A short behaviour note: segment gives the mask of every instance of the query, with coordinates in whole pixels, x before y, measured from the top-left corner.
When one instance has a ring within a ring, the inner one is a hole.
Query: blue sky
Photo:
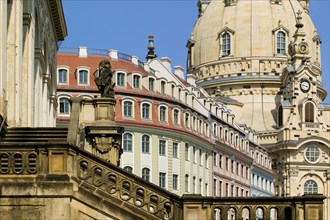
[[[84,46],[95,49],[115,49],[123,53],[138,56],[141,61],[144,61],[147,53],[148,40],[147,38],[150,33],[154,33],[156,50],[158,57],[169,57],[172,61],[172,65],[182,65],[185,69],[186,61],[186,50],[185,46],[197,18],[197,0],[129,0],[63,0],[63,4],[69,35],[61,45],[61,47],[75,47]],[[329,18],[330,5],[329,0],[311,0],[310,5],[310,13],[321,38],[323,80],[324,88],[330,93],[330,70],[329,65],[330,61],[329,54],[330,49]],[[329,94],[325,102],[330,104],[330,94]]]

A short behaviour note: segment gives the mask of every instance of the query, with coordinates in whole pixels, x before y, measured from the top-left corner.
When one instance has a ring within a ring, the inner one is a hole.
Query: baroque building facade
[[[124,130],[114,122],[114,94],[105,97],[104,92],[100,97],[90,76],[96,68],[92,56],[86,57],[87,53],[82,53],[85,60],[83,67],[79,62],[70,66],[61,66],[58,70],[71,68],[72,72],[58,71],[62,92],[77,96],[83,94],[83,98],[71,97],[72,108],[65,99],[59,99],[59,108],[58,127],[39,127],[54,125],[56,101],[52,95],[57,76],[54,72],[56,45],[66,34],[64,17],[60,1],[13,1],[9,0],[0,2],[0,27],[2,31],[0,37],[1,77],[1,110],[2,120],[0,128],[0,219],[11,219],[189,219],[240,218],[256,219],[261,214],[261,218],[268,219],[275,213],[277,219],[324,219],[323,210],[323,201],[325,197],[321,195],[309,195],[290,197],[241,198],[206,196],[195,194],[179,196],[166,190],[172,188],[167,178],[162,188],[137,176],[125,171],[117,166],[120,153],[120,142],[114,141]],[[164,93],[154,94],[156,102],[163,100],[158,106],[152,108],[152,122],[165,130],[161,140],[166,141],[176,135],[170,132],[175,116],[169,110],[174,105],[185,114],[191,106],[197,112],[191,111],[201,121],[202,129],[197,129],[193,141],[191,133],[195,132],[193,125],[186,127],[186,117],[181,117],[179,126],[175,131],[181,135],[177,140],[181,139],[188,143],[188,166],[190,170],[194,169],[193,146],[203,148],[204,155],[209,152],[207,159],[209,167],[198,164],[205,174],[224,162],[220,158],[228,157],[228,172],[221,176],[222,170],[218,171],[218,176],[230,180],[236,176],[244,177],[232,161],[245,166],[254,159],[247,172],[257,172],[264,175],[270,172],[268,151],[258,144],[257,133],[247,127],[238,125],[229,109],[217,102],[213,102],[206,92],[186,83],[169,71],[165,71],[167,65],[156,59],[149,60],[148,66],[132,57],[112,51],[107,51],[107,57],[115,67],[116,63],[124,69],[126,86],[119,94],[122,98],[130,93],[129,103],[119,117],[123,117],[125,113],[134,112],[134,121],[141,114],[146,117],[148,110],[137,113],[140,103],[149,104],[140,98],[149,93],[149,85],[136,83],[155,77],[154,83],[164,87]],[[155,151],[167,153],[174,148],[166,143]],[[167,119],[168,127],[153,120],[155,116]],[[171,90],[173,83],[177,91],[184,92],[174,99]],[[35,98],[24,100],[31,90],[31,83],[35,93]],[[101,73],[110,76],[106,60]],[[72,110],[70,128],[63,128]],[[132,142],[128,139],[123,143],[128,150]],[[35,43],[37,50],[33,46],[34,38],[38,39],[40,44]],[[160,111],[160,106],[169,107],[167,111]],[[134,135],[134,131],[128,126],[128,134]],[[145,85],[138,88],[131,88],[131,85]],[[202,180],[211,184],[213,178]],[[70,80],[71,85],[63,83],[65,79]],[[121,124],[127,123],[128,119],[122,118]],[[85,123],[84,127],[77,126],[80,121]],[[34,25],[38,22],[48,25],[44,26]],[[192,190],[192,184],[188,182],[188,190]],[[107,145],[107,141],[111,141],[111,150]],[[73,70],[75,65],[82,71]],[[141,146],[148,147],[146,140]],[[154,87],[156,93],[162,89]],[[155,145],[149,145],[149,149],[154,149]],[[95,76],[103,75],[95,71]],[[192,103],[193,97],[199,101]],[[182,148],[177,155],[182,156]],[[154,98],[149,98],[149,102],[153,102]],[[120,106],[115,112],[121,112]],[[125,164],[131,163],[127,158]],[[18,110],[18,106],[26,112]],[[34,32],[33,28],[41,29]],[[30,68],[35,68],[36,74]]]
[[[113,70],[113,80],[116,84],[115,90],[116,94],[116,123],[126,129],[123,135],[123,153],[120,166],[127,171],[143,178],[179,195],[190,193],[223,197],[245,197],[251,195],[251,177],[260,176],[260,184],[255,188],[268,193],[268,195],[274,195],[273,184],[275,175],[271,170],[271,160],[266,149],[257,144],[258,138],[254,132],[248,128],[242,129],[238,126],[230,109],[221,103],[213,100],[205,91],[186,82],[183,78],[183,68],[175,65],[173,73],[169,57],[149,59],[148,63],[143,63],[135,57],[120,53],[114,50],[90,50],[84,47],[76,49],[61,48],[57,56],[58,90],[58,114],[57,118],[58,126],[66,126],[70,117],[70,97],[81,97],[89,99],[98,94],[93,77],[98,72],[98,63],[103,59],[109,59]],[[255,153],[256,158],[251,157]],[[265,171],[268,175],[262,175]]]
[[[0,41],[0,92],[0,113],[9,126],[56,126],[56,53],[58,47],[57,43],[64,40],[67,34],[66,26],[61,1],[48,1],[44,0],[22,1],[15,1],[9,0],[0,2],[0,11],[1,17],[0,28],[1,32]]]
[[[199,16],[187,44],[188,52],[188,62],[187,81],[197,86],[204,88],[214,99],[223,100],[236,116],[237,121],[242,125],[254,129],[260,137],[260,144],[271,152],[272,164],[277,173],[276,186],[276,193],[280,196],[293,196],[314,193],[322,194],[327,197],[324,206],[324,215],[326,219],[330,219],[329,207],[330,183],[329,175],[330,171],[330,105],[322,103],[327,94],[322,82],[321,53],[320,49],[321,39],[317,32],[309,13],[309,1],[301,0],[288,1],[282,0],[252,1],[230,0],[228,1],[198,1]]]

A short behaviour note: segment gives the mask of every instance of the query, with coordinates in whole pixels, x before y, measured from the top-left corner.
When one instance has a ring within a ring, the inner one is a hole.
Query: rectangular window
[[[189,176],[187,173],[185,176],[185,192],[189,192]]]
[[[65,69],[59,69],[58,72],[58,82],[61,83],[67,83],[67,70]]]
[[[125,74],[123,73],[117,73],[117,79],[116,86],[124,86],[125,80]]]
[[[246,197],[250,196],[249,195],[249,192],[247,190],[246,192]]]
[[[178,175],[174,174],[173,175],[173,181],[172,186],[173,184],[173,190],[178,190]]]
[[[167,187],[166,186],[166,173],[160,172],[159,173],[159,186],[163,188]]]
[[[185,160],[188,161],[189,161],[189,145],[187,142],[185,145]]]
[[[179,110],[175,109],[173,113],[174,120],[174,124],[177,125],[179,124]]]
[[[197,147],[193,146],[193,162],[196,163],[196,148]]]
[[[216,166],[217,166],[216,160],[216,156],[217,156],[216,152],[213,152],[213,165]]]
[[[241,195],[243,198],[244,194],[244,189],[241,189]]]
[[[250,168],[246,167],[246,179],[249,179],[249,169]]]
[[[205,196],[209,195],[208,194],[208,185],[209,184],[205,183]]]
[[[153,78],[149,78],[149,91],[154,91],[154,79]]]
[[[222,156],[223,155],[219,154],[219,167],[222,168],[223,168],[222,165]]]
[[[242,163],[241,168],[241,175],[244,179],[244,165]]]
[[[134,75],[133,78],[133,87],[136,88],[140,88],[140,76],[136,75]]]
[[[173,145],[173,158],[178,158],[178,143],[174,142]]]
[[[146,103],[143,103],[142,106],[142,118],[145,119],[150,119],[150,104]]]
[[[216,193],[217,192],[216,189],[217,181],[215,178],[213,181],[213,195],[216,196],[217,196]]]
[[[219,195],[221,198],[222,194],[222,181],[219,181]]]
[[[234,185],[231,185],[231,197],[234,197]]]
[[[133,106],[132,102],[128,101],[125,101],[124,104],[124,117],[132,117],[132,112],[133,112],[132,110]]]
[[[236,187],[236,197],[239,197],[239,187]]]
[[[208,154],[205,153],[205,167],[208,168]]]
[[[229,171],[229,159],[230,158],[226,157],[226,170]]]
[[[161,106],[160,108],[159,117],[161,122],[166,122],[167,120],[167,116],[166,118],[167,114],[166,116],[167,108],[165,106]]]
[[[161,94],[165,94],[165,82],[163,81],[161,81]]]
[[[236,162],[236,174],[239,175],[239,162]]]
[[[196,191],[196,178],[194,175],[193,180],[193,192],[195,195]]]
[[[166,141],[164,140],[159,140],[159,155],[164,156],[166,155]]]
[[[79,70],[79,84],[88,84],[88,71],[86,70]]]
[[[229,194],[228,192],[229,190],[229,185],[230,184],[226,183],[226,194],[225,194],[227,198]]]
[[[234,162],[235,161],[231,160],[231,172],[234,173]]]

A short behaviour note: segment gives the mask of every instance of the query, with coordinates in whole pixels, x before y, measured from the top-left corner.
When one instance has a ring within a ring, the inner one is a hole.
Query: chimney
[[[160,60],[165,67],[168,71],[172,72],[171,66],[171,62],[172,62],[170,58],[166,57],[162,57],[161,59],[160,57]]]
[[[176,75],[182,79],[184,79],[184,68],[181,66],[174,66],[174,71],[175,75]]]
[[[82,58],[87,58],[88,54],[88,52],[87,47],[81,46],[79,48],[79,57]]]
[[[114,60],[118,60],[118,51],[116,50],[111,49],[110,51],[109,49],[109,57]]]
[[[196,86],[196,82],[195,77],[193,74],[187,74],[186,81],[191,84],[191,85]]]

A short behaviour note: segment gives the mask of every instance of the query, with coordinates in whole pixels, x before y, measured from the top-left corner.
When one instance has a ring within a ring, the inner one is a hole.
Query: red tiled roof
[[[86,58],[82,58],[77,54],[57,54],[57,66],[61,65],[70,67],[69,80],[71,86],[75,86],[76,84],[76,80],[74,79],[76,70],[77,70],[77,67],[88,67],[90,70],[91,77],[90,84],[92,86],[96,86],[94,80],[93,74],[97,71],[100,61],[107,59],[111,62],[112,71],[121,70],[123,70],[129,73],[136,72],[140,73],[143,76],[147,76],[148,74],[144,69],[138,66],[131,62],[123,60],[117,59],[119,60],[112,60],[110,57],[100,56],[91,55]]]

